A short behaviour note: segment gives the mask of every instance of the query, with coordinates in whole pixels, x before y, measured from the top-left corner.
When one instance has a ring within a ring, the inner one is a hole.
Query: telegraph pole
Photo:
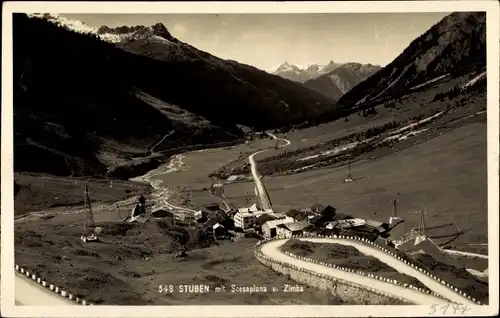
[[[91,202],[88,189],[88,185],[85,185],[84,198],[84,203],[86,208],[87,208],[85,220],[84,225],[84,233],[85,235],[88,229],[92,229],[95,227],[94,216],[93,214]]]
[[[351,163],[349,160],[348,165],[348,173],[346,178],[344,182],[346,183],[353,182],[352,175],[351,167]]]
[[[391,202],[393,203],[393,211],[392,216],[394,217],[398,217],[397,204],[398,202],[395,197]]]
[[[389,201],[392,203],[393,207],[392,215],[389,219],[389,224],[393,226],[396,224],[397,224],[402,221],[401,217],[399,215],[398,208],[397,204],[398,206],[399,201],[394,196],[393,200]],[[400,194],[398,193],[397,193],[398,195]]]
[[[426,224],[425,215],[427,214],[423,208],[420,212],[416,212],[418,213],[420,217],[418,231],[419,235],[424,236],[426,235],[426,229],[425,231]]]

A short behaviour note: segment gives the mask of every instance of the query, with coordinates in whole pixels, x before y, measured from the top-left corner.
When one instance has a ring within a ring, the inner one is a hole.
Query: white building
[[[254,205],[248,208],[242,208],[238,209],[238,211],[234,216],[234,226],[239,228],[246,229],[254,227],[256,222],[257,217],[267,212],[259,210],[255,203]]]
[[[262,227],[263,236],[271,238],[277,235],[277,225],[286,223],[290,223],[294,222],[293,218],[288,217],[280,219],[274,220],[273,220],[266,222]]]

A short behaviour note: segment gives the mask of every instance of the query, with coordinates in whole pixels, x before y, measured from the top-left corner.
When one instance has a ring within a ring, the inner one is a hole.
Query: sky
[[[292,64],[305,65],[313,63],[324,64],[333,61],[338,63],[349,62],[369,63],[384,66],[388,64],[408,46],[413,40],[431,27],[449,13],[437,12],[423,13],[336,13],[314,14],[60,14],[66,17],[79,20],[91,26],[98,27],[105,25],[111,27],[141,25],[149,26],[159,22],[163,23],[174,37],[195,47],[224,59],[230,59],[266,70],[271,70],[285,61]]]

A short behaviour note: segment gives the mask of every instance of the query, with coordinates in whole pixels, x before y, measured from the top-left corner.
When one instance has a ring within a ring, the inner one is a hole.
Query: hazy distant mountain
[[[327,73],[313,79],[309,80],[304,83],[305,86],[314,90],[334,100],[338,100],[342,96],[358,84],[372,75],[383,68],[377,65],[354,63],[346,63],[339,66]]]
[[[482,12],[456,12],[445,17],[426,32],[413,41],[406,49],[387,66],[353,88],[340,98],[338,105],[344,108],[350,108],[356,105],[380,99],[389,96],[395,96],[403,94],[413,87],[449,73],[453,76],[462,74],[468,71],[485,69],[486,63],[486,25],[485,20],[486,14]]]
[[[311,64],[303,66],[299,66],[289,63],[285,61],[285,62],[274,68],[268,71],[269,73],[297,82],[305,82],[311,79],[313,79],[330,72],[341,65],[341,63],[336,63],[332,61],[324,65],[316,64]]]

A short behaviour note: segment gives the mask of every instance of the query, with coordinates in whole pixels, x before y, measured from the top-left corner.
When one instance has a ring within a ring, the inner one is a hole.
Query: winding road
[[[260,150],[252,154],[248,158],[251,169],[251,173],[255,183],[258,195],[262,204],[262,208],[266,211],[272,210],[272,206],[267,192],[262,182],[257,170],[257,166],[254,158],[256,155],[271,150],[269,149],[263,149],[265,150]],[[278,137],[272,133],[268,132],[266,133],[274,139],[283,141],[287,144],[279,146],[279,148],[286,147],[292,143],[288,140]]]
[[[312,237],[310,238],[298,238],[299,240],[320,243],[340,244],[353,247],[359,250],[362,254],[373,256],[399,272],[416,278],[428,288],[432,291],[447,299],[443,299],[417,290],[407,288],[403,286],[390,283],[354,273],[291,257],[283,253],[280,248],[289,239],[283,239],[273,240],[261,245],[261,253],[280,262],[289,264],[316,272],[316,273],[326,275],[347,281],[393,295],[394,297],[406,299],[408,302],[421,305],[438,304],[442,304],[452,302],[471,305],[477,304],[475,302],[428,276],[419,270],[388,254],[375,247],[367,245],[355,240]]]
[[[285,239],[273,240],[261,245],[261,253],[282,263],[286,263],[310,270],[320,274],[326,275],[378,290],[382,292],[390,294],[397,298],[403,298],[411,303],[424,305],[427,304],[437,304],[453,302],[471,305],[477,304],[474,301],[425,274],[421,271],[397,258],[377,248],[355,240],[327,238],[299,238],[300,240],[318,243],[335,243],[353,247],[359,250],[363,254],[372,256],[401,273],[411,276],[417,279],[429,289],[444,298],[437,297],[421,291],[382,281],[352,272],[347,272],[342,270],[303,260],[292,257],[285,254],[279,248],[290,239]],[[257,151],[248,157],[251,167],[252,176],[255,181],[256,187],[264,209],[271,209],[270,200],[258,173],[254,156],[269,149]],[[276,136],[271,133],[266,133],[274,139],[285,141],[285,145],[279,147],[284,147],[290,145],[290,141]]]

